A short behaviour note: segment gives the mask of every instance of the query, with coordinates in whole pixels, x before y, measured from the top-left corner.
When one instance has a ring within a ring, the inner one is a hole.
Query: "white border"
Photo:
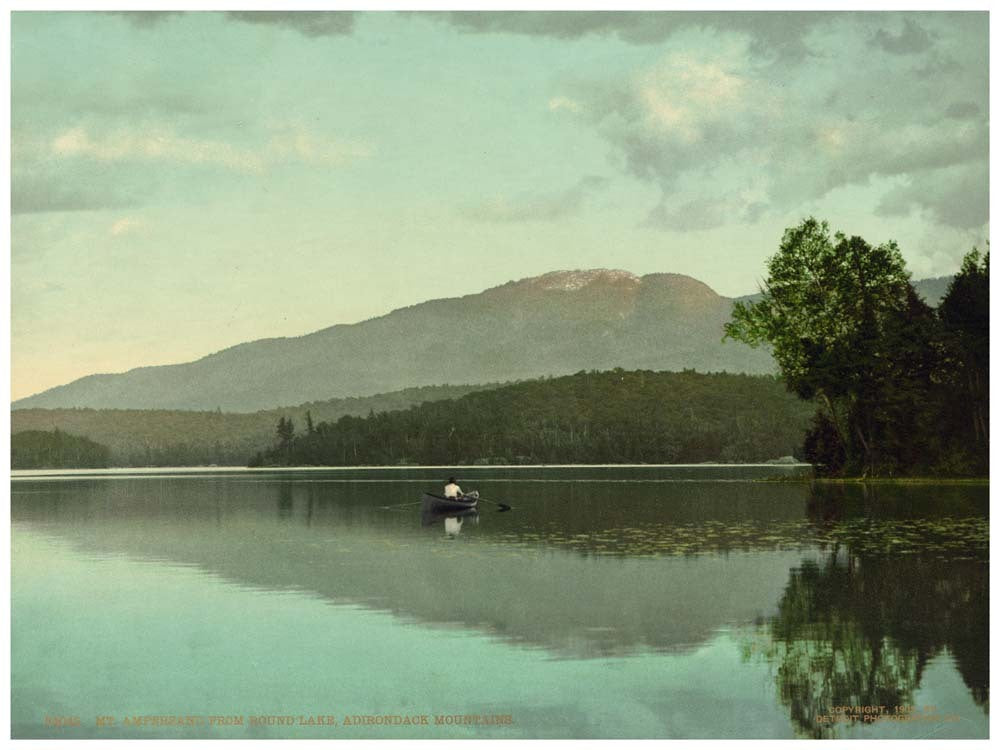
[[[990,11],[994,6],[992,0],[980,0],[949,3],[920,1],[880,0],[873,2],[766,2],[762,0],[745,0],[741,2],[685,2],[671,3],[630,0],[621,3],[541,0],[534,2],[468,2],[415,0],[411,2],[373,0],[334,5],[328,1],[317,3],[215,0],[206,8],[206,3],[187,0],[168,2],[129,2],[120,0],[96,2],[32,2],[28,0],[0,0],[5,13],[0,21],[0,39],[4,48],[2,78],[5,91],[0,107],[7,146],[1,156],[4,172],[4,235],[8,241],[3,243],[8,283],[2,285],[7,338],[3,375],[6,391],[10,396],[10,178],[10,74],[11,70],[10,11],[153,10],[379,10],[675,10],[726,11],[771,10],[798,11],[908,11],[957,10]],[[5,486],[4,538],[7,546],[0,585],[3,607],[2,629],[8,647],[0,655],[0,662],[9,678],[10,668],[10,483]],[[213,747],[219,741],[238,746],[259,747],[260,741],[248,740],[114,740],[113,747],[122,745],[161,748]],[[774,740],[612,740],[631,746],[656,742],[682,746],[711,747],[734,744],[771,746]],[[484,747],[499,748],[528,745],[541,746],[542,740],[445,740],[446,748]],[[996,685],[996,663],[998,610],[996,606],[996,575],[991,582],[991,682]],[[0,713],[5,728],[0,729],[9,736],[10,720],[10,679],[1,682]],[[65,748],[84,740],[3,740],[4,744]],[[990,13],[990,99],[994,101],[997,84],[993,62],[997,23]],[[337,742],[365,742],[366,746],[381,747],[431,743],[440,740],[341,740]],[[10,477],[10,413],[5,409],[2,437],[5,466]],[[870,747],[880,745],[884,740],[822,740],[824,746]],[[607,740],[546,741],[584,748],[607,748]],[[894,742],[892,747],[920,743],[920,747],[953,746],[949,740],[903,740]],[[325,743],[330,740],[276,740],[297,746]],[[959,742],[962,748],[987,747],[995,740]],[[781,747],[816,743],[808,740],[788,740]],[[993,294],[990,319],[996,320],[997,301]],[[990,204],[992,216],[996,198],[991,190]],[[992,174],[996,166],[991,148],[990,168]],[[994,370],[990,390],[999,377]],[[991,451],[991,460],[995,461],[1000,451]],[[991,510],[997,509],[991,490]],[[993,423],[998,415],[991,409]],[[995,736],[991,716],[991,736]]]

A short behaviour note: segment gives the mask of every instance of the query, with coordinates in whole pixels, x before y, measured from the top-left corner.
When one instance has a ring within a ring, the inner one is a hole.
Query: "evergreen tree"
[[[943,405],[942,424],[953,446],[959,445],[976,471],[988,470],[989,410],[989,253],[982,255],[975,249],[965,256],[960,272],[956,275],[940,305],[938,312],[944,328],[946,369],[940,377],[948,392]]]

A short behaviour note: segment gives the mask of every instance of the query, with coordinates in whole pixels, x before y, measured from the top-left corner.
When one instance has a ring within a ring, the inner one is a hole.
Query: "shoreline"
[[[811,465],[806,463],[788,464],[748,463],[743,464],[700,463],[696,464],[549,464],[464,466],[460,465],[322,466],[291,466],[269,467],[221,466],[129,467],[115,467],[103,469],[19,469],[10,472],[11,481],[52,478],[184,476],[203,476],[208,475],[317,473],[439,471],[446,473],[457,471],[468,474],[500,471],[518,473],[524,471],[562,469],[599,469],[603,470],[668,469],[706,469],[720,471],[745,469],[774,470],[787,473],[744,479],[751,482],[814,483],[833,485],[989,485],[989,477],[816,477],[811,474]]]
[[[467,474],[484,472],[565,469],[608,469],[612,470],[657,469],[701,469],[718,470],[759,469],[811,471],[811,465],[806,463],[790,464],[746,463],[680,463],[676,464],[512,464],[466,465],[458,464],[424,465],[289,466],[252,467],[242,466],[188,466],[37,469],[16,469],[11,471],[11,479],[56,477],[169,475],[258,473],[390,471],[395,472],[419,471],[458,472]]]
[[[802,483],[806,482],[831,485],[846,484],[921,485],[927,484],[942,485],[989,485],[990,477],[871,477],[867,478],[857,477],[826,477],[790,476],[788,477],[775,477],[763,478],[752,481],[782,483],[787,482]]]
[[[970,477],[952,478],[944,477],[940,478],[930,477],[897,477],[893,478],[885,477],[862,478],[858,477],[846,477],[844,478],[815,478],[811,480],[816,483],[827,484],[952,484],[957,485],[968,484],[972,485],[989,484],[989,477]]]

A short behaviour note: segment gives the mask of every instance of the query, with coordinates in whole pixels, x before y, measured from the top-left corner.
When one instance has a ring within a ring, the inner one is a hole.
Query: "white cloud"
[[[117,131],[102,137],[93,137],[82,126],[59,133],[51,142],[51,152],[58,157],[86,157],[103,161],[145,160],[220,167],[239,172],[261,174],[271,165],[289,162],[322,165],[337,165],[370,155],[371,149],[367,145],[317,137],[298,128],[287,128],[273,135],[256,148],[235,145],[227,141],[184,137],[168,129],[151,129],[139,132]]]
[[[564,110],[575,113],[580,111],[581,108],[579,102],[569,97],[560,95],[549,100],[548,105],[549,110],[554,112]]]
[[[114,222],[109,229],[109,233],[113,236],[121,236],[132,232],[142,226],[142,221],[132,217],[124,217]]]
[[[369,157],[373,151],[367,144],[326,139],[321,139],[303,130],[296,128],[288,128],[271,137],[264,151],[264,159],[270,163],[297,160],[305,163],[336,166],[356,159]]]
[[[204,164],[220,166],[238,171],[263,172],[264,161],[259,155],[225,142],[181,137],[169,131],[133,133],[120,131],[102,138],[93,139],[84,128],[79,127],[64,132],[53,139],[51,146],[53,154],[63,157],[88,157],[103,161],[117,161],[133,159],[170,161],[193,164]]]
[[[735,73],[724,60],[701,60],[690,55],[676,53],[666,58],[663,63],[640,75],[636,88],[636,97],[641,104],[650,127],[688,143],[700,140],[703,136],[703,126],[717,119],[731,116],[734,110],[743,110],[749,105],[746,97],[751,85],[747,78]]]
[[[844,187],[862,189],[878,178],[906,177],[912,189],[898,189],[868,209],[875,214],[901,216],[916,208],[928,209],[936,222],[958,227],[975,227],[986,221],[985,171],[988,141],[983,35],[966,38],[955,30],[948,54],[965,55],[964,63],[931,76],[918,73],[908,56],[873,54],[867,35],[857,33],[856,18],[846,17],[830,28],[834,38],[824,53],[779,65],[763,64],[748,53],[747,40],[734,35],[708,34],[675,41],[674,49],[656,64],[633,71],[616,82],[581,82],[564,93],[578,100],[583,118],[608,140],[626,172],[659,185],[663,199],[648,217],[650,226],[705,228],[755,219],[767,210],[781,214]],[[738,195],[750,185],[756,186],[752,199]]]

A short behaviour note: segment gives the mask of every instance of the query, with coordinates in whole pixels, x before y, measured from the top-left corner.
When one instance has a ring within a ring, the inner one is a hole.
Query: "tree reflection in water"
[[[787,706],[797,734],[816,739],[836,736],[839,725],[816,721],[836,706],[886,706],[891,713],[895,706],[911,705],[927,663],[947,649],[977,705],[988,713],[989,679],[989,647],[988,556],[950,560],[942,556],[857,553],[850,543],[825,548],[819,560],[806,560],[792,571],[775,616],[761,626],[762,643],[745,643],[744,657],[749,659],[755,651],[773,665],[780,700]],[[826,531],[859,510],[839,488],[817,487],[808,508],[812,522]],[[847,714],[849,721],[861,721],[861,715]],[[892,504],[878,503],[882,514]],[[867,493],[862,499],[864,506],[872,502]]]

